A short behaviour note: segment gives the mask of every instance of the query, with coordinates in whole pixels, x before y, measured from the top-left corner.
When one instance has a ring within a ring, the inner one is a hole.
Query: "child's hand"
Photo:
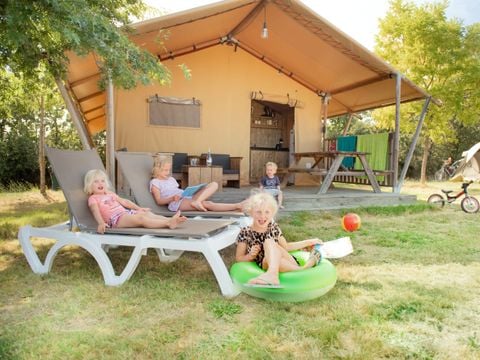
[[[106,227],[107,227],[109,226],[105,223],[100,223],[102,224],[98,224],[97,228],[97,232],[101,234],[104,234]]]
[[[144,212],[148,212],[152,209],[148,208],[141,208],[143,207],[140,208],[136,211]]]
[[[323,241],[317,238],[315,238],[306,240],[307,241],[309,245],[306,247],[312,248],[316,245],[319,244],[323,244]]]
[[[179,195],[176,195],[172,196],[172,201],[176,201],[175,202],[180,200],[181,196]]]
[[[252,246],[249,252],[249,255],[253,257],[251,258],[256,258],[258,254],[260,251],[260,247],[259,245],[255,245],[253,246]]]

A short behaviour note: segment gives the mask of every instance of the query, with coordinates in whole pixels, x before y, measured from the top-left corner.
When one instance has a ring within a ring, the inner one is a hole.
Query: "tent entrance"
[[[294,124],[295,108],[285,104],[262,100],[251,100],[251,107],[250,132],[250,183],[257,183],[264,174],[265,170],[264,167],[265,163],[271,161],[277,163],[279,168],[286,168],[289,164],[289,150],[293,151],[290,134]]]

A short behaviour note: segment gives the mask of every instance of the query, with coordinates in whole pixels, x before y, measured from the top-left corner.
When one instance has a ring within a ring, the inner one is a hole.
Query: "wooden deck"
[[[382,188],[382,193],[374,193],[370,186],[356,186],[355,188],[343,187],[340,185],[334,188],[330,188],[326,194],[317,194],[318,190],[318,186],[311,187],[303,186],[288,186],[283,189],[284,195],[284,204],[285,208],[280,212],[323,210],[329,210],[370,206],[391,206],[411,204],[417,202],[416,195],[395,194],[391,192],[391,188]],[[247,198],[255,187],[241,187],[240,189],[224,187],[222,192],[217,193],[210,199],[217,202],[236,202]]]

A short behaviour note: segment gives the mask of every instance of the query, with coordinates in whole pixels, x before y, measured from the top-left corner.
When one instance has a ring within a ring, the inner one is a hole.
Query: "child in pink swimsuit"
[[[103,234],[106,227],[118,227],[120,228],[127,227],[163,228],[168,227],[172,229],[176,227],[187,219],[178,212],[173,217],[169,218],[153,214],[148,208],[142,208],[130,201],[122,198],[110,191],[106,174],[101,170],[95,169],[87,172],[84,181],[84,191],[89,195],[88,202],[89,207],[94,217],[98,224],[97,232]]]
[[[155,200],[158,205],[168,205],[168,209],[172,211],[182,210],[217,211],[241,211],[243,207],[243,202],[237,203],[217,203],[206,200],[216,192],[218,188],[218,184],[214,182],[209,183],[197,192],[190,198],[182,197],[183,190],[179,188],[178,182],[170,175],[172,166],[171,160],[166,157],[161,157],[156,163],[152,170],[152,179],[150,182],[150,191]]]

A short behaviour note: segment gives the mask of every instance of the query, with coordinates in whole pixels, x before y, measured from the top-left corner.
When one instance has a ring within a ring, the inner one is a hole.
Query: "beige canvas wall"
[[[248,176],[250,148],[250,92],[255,91],[292,97],[301,101],[305,107],[295,109],[295,117],[296,151],[317,151],[321,149],[320,119],[321,107],[320,98],[291,79],[239,49],[236,53],[231,46],[218,46],[165,62],[172,72],[173,80],[171,85],[163,87],[155,85],[137,88],[129,91],[119,90],[115,95],[116,134],[115,149],[126,147],[130,151],[169,152],[186,152],[192,155],[204,153],[210,148],[213,153],[228,153],[234,156],[242,156],[242,184],[248,183]],[[148,125],[148,109],[147,98],[156,95],[198,99],[202,102],[201,117],[201,127],[197,129]],[[192,76],[190,80],[185,79],[179,67],[180,64],[185,64],[191,71]]]

